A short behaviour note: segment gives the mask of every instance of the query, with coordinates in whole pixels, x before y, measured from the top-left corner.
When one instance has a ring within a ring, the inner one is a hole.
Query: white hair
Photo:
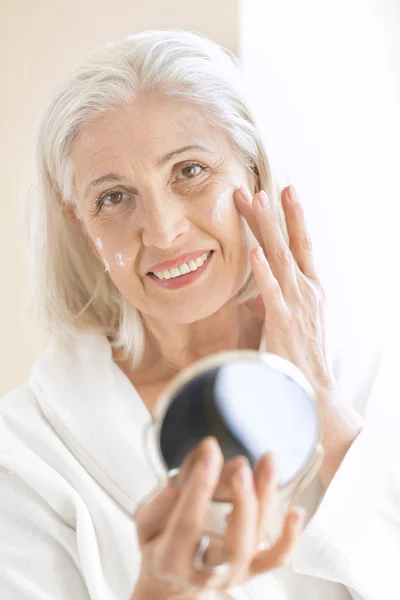
[[[74,69],[64,81],[57,85],[39,121],[37,139],[37,181],[28,197],[28,232],[33,314],[50,335],[75,336],[88,327],[108,336],[113,346],[121,349],[123,357],[131,359],[133,368],[139,365],[143,357],[145,336],[144,327],[140,314],[121,294],[91,248],[80,226],[67,219],[62,212],[62,202],[77,205],[70,154],[75,137],[88,121],[111,109],[129,102],[143,94],[153,94],[191,103],[204,111],[211,125],[226,133],[236,154],[254,179],[256,189],[265,189],[284,233],[285,228],[278,187],[274,181],[261,137],[244,94],[244,87],[236,56],[203,36],[179,30],[158,31],[146,31],[106,45],[94,54],[82,65]],[[258,295],[252,273],[238,295],[238,301],[243,302]]]

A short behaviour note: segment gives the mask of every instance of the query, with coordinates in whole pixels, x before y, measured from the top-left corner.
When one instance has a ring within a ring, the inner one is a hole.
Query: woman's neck
[[[215,353],[229,350],[248,349],[258,349],[261,341],[263,326],[262,321],[243,305],[232,307],[225,307],[212,316],[197,322],[185,325],[158,321],[154,319],[145,318],[146,330],[145,353],[142,363],[135,371],[129,371],[126,360],[125,365],[118,360],[118,354],[114,352],[114,359],[131,380],[143,385],[154,383],[158,381],[166,381],[197,360]]]

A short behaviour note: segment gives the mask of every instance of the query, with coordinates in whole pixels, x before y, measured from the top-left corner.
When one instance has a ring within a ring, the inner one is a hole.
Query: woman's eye
[[[95,214],[97,214],[102,210],[103,206],[108,207],[118,205],[122,203],[125,193],[121,191],[115,191],[113,192],[106,192],[102,194],[96,199],[95,204],[96,205]]]
[[[109,193],[102,197],[102,203],[106,205],[113,204],[111,205],[119,204],[122,200],[122,198],[124,194],[120,191],[116,191],[116,192]]]
[[[198,176],[201,172],[205,170],[205,169],[206,168],[199,164],[195,163],[196,164],[192,164],[182,167],[179,171],[178,176],[180,172],[182,175],[183,173],[183,177],[176,176],[178,180],[192,179]]]

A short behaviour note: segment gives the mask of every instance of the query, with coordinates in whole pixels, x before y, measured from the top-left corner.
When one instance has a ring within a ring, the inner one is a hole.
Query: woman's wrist
[[[324,458],[318,473],[323,486],[327,488],[332,480],[344,458],[353,443],[362,430],[364,425],[364,420],[354,407],[345,403],[339,399],[338,387],[336,385],[328,389],[322,389],[317,392],[318,403],[320,408],[322,421],[322,445],[324,449]]]
[[[141,573],[137,582],[130,600],[211,600],[212,596],[212,591],[194,592],[185,594],[174,592],[167,593],[166,586],[156,586],[152,580]]]

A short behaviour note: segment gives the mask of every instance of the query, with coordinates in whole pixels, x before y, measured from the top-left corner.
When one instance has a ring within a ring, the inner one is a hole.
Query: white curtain
[[[299,191],[311,232],[320,273],[337,320],[337,332],[352,330],[358,338],[361,351],[375,341],[382,346],[386,364],[390,361],[397,367],[399,323],[400,251],[399,239],[400,161],[400,2],[396,0],[337,0],[329,2],[322,0],[243,0],[240,4],[240,58],[251,98],[282,185],[293,183]],[[386,388],[391,376],[397,390],[394,369],[389,369],[385,376]]]

